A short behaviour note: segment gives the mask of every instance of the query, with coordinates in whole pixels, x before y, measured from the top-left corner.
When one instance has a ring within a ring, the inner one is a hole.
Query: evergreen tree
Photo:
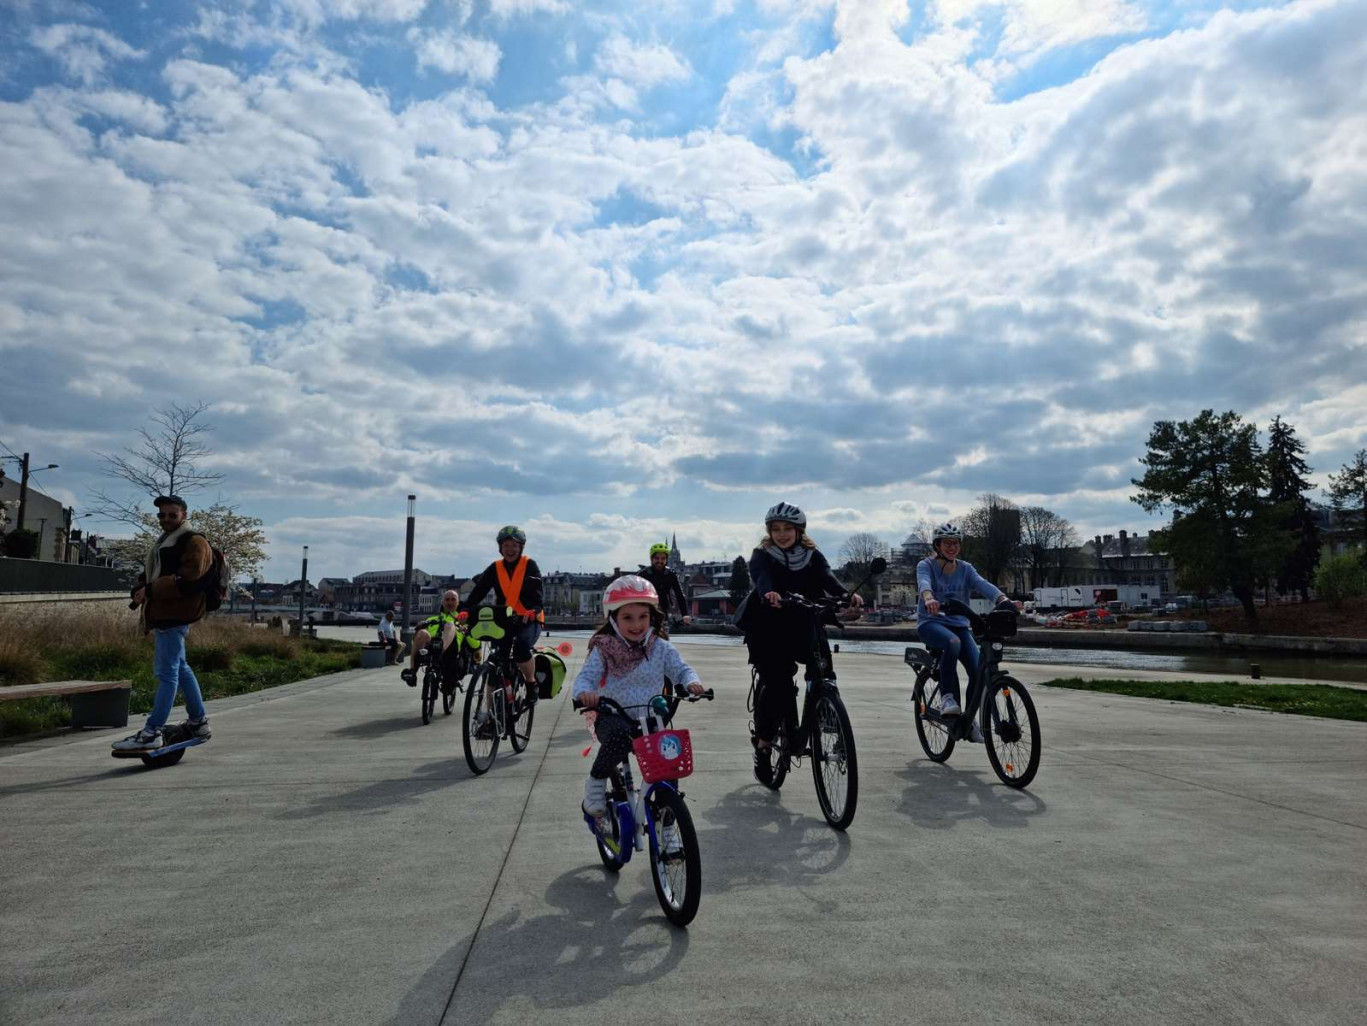
[[[733,605],[739,604],[751,590],[751,581],[746,560],[741,556],[737,556],[732,565],[730,578],[728,584],[728,589]]]
[[[1367,449],[1357,451],[1352,463],[1344,465],[1338,475],[1330,475],[1330,487],[1329,492],[1334,507],[1349,528],[1356,530],[1362,543],[1361,558],[1367,564]]]
[[[1304,445],[1296,436],[1294,427],[1282,421],[1278,415],[1269,427],[1269,442],[1266,456],[1268,471],[1268,500],[1287,510],[1282,523],[1296,544],[1276,573],[1277,591],[1282,595],[1295,591],[1300,593],[1303,601],[1309,599],[1308,589],[1319,561],[1321,544],[1319,529],[1306,494],[1312,485],[1305,478],[1312,470],[1301,457],[1306,451]]]
[[[1143,478],[1132,481],[1140,490],[1132,499],[1149,513],[1172,510],[1174,523],[1164,532],[1163,546],[1180,568],[1196,568],[1202,581],[1213,587],[1228,587],[1240,603],[1250,624],[1258,623],[1253,598],[1254,583],[1270,574],[1282,563],[1293,544],[1280,523],[1280,510],[1262,494],[1267,485],[1267,462],[1257,440],[1257,428],[1232,411],[1217,415],[1206,409],[1191,422],[1156,421],[1148,440],[1148,453],[1139,461],[1147,468]]]

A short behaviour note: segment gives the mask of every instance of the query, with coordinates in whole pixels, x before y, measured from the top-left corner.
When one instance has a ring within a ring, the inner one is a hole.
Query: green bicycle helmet
[[[663,554],[667,555],[671,552],[669,545],[662,543],[655,543],[650,546],[649,550],[649,554],[652,558],[656,554]]]
[[[497,544],[501,546],[503,542],[510,539],[516,541],[521,545],[525,546],[526,542],[526,535],[520,528],[514,525],[506,525],[498,531],[496,539]]]

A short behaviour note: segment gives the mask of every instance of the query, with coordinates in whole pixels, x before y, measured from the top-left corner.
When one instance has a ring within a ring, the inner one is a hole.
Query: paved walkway
[[[723,697],[685,710],[700,768],[686,787],[700,833],[705,886],[699,917],[686,932],[666,925],[640,859],[614,878],[603,871],[576,811],[585,771],[583,728],[564,697],[541,705],[532,746],[473,779],[461,756],[458,716],[420,726],[417,696],[391,670],[357,671],[213,704],[215,740],[162,771],[108,758],[109,733],[0,748],[0,1024],[59,1024],[566,1024],[664,1020],[703,1024],[876,1023],[1362,1023],[1367,1010],[1367,725],[1035,688],[1046,740],[1042,768],[1029,794],[998,785],[980,748],[963,745],[945,767],[924,760],[914,738],[904,666],[890,656],[838,656],[860,752],[860,810],[847,836],[825,827],[805,768],[775,796],[751,782],[744,703],[748,678],[740,650],[691,646],[684,651]]]

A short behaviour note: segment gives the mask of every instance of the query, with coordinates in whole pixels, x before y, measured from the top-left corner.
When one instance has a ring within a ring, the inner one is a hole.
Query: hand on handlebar
[[[782,595],[776,591],[772,591],[767,593],[763,596],[772,608],[779,608],[782,604]]]
[[[591,710],[597,707],[599,700],[599,695],[595,692],[587,692],[580,696],[575,700],[582,708]]]
[[[932,598],[925,601],[925,605],[928,613],[932,616],[937,616],[941,615],[941,603],[936,599]]]
[[[696,681],[689,685],[688,686],[688,692],[693,695],[699,695],[703,694],[705,690],[701,682]]]

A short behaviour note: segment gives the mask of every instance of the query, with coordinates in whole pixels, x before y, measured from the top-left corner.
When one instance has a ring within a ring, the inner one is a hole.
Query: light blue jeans
[[[158,684],[153,706],[144,729],[160,729],[168,721],[178,689],[183,692],[189,717],[194,720],[203,719],[206,714],[199,684],[185,657],[185,641],[190,625],[183,626],[155,630],[154,671]]]
[[[946,623],[940,618],[932,618],[918,624],[917,631],[920,638],[929,646],[940,650],[939,680],[942,694],[951,694],[963,707],[957,670],[958,661],[963,663],[971,682],[978,668],[979,651],[970,628]]]

